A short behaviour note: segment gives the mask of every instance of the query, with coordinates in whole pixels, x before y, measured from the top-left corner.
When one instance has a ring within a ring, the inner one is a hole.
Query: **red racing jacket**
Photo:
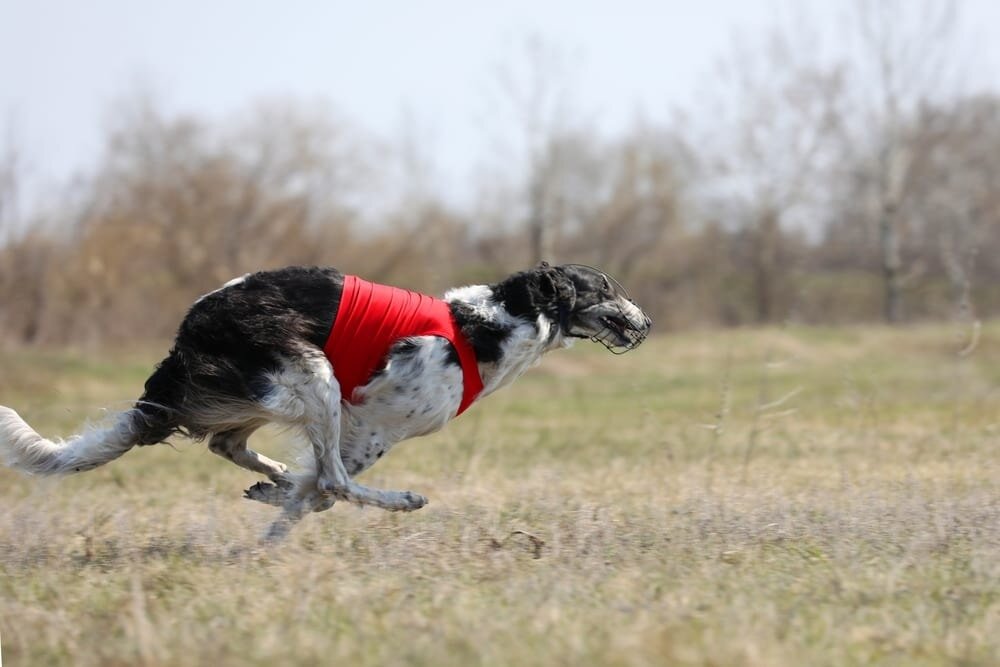
[[[400,339],[415,336],[439,336],[449,341],[458,353],[463,376],[463,397],[456,416],[465,411],[484,388],[472,346],[461,333],[446,302],[426,295],[399,288],[373,283],[348,274],[344,281],[343,293],[333,326],[323,351],[333,367],[335,376],[339,382],[343,399],[353,403],[354,389],[367,383],[376,369],[381,368],[392,345]]]

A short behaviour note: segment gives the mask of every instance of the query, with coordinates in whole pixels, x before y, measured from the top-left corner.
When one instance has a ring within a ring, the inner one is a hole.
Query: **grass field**
[[[280,549],[261,549],[256,541],[276,511],[240,498],[254,477],[187,441],[135,450],[104,468],[63,480],[31,479],[0,469],[0,631],[5,666],[22,665],[790,665],[996,665],[1000,652],[1000,326],[990,324],[967,357],[955,327],[815,329],[689,333],[656,339],[620,359],[590,344],[554,354],[511,388],[475,407],[440,434],[402,444],[361,479],[377,487],[414,490],[431,498],[428,507],[409,515],[340,505],[306,519]],[[122,409],[137,395],[158,351],[119,350],[103,353],[9,350],[0,353],[0,402],[14,407],[45,435],[66,435],[107,407]],[[259,449],[288,460],[288,436],[270,432],[257,438]]]

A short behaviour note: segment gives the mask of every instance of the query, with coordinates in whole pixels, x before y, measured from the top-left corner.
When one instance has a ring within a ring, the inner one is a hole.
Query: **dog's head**
[[[568,308],[560,319],[560,325],[565,335],[577,338],[587,338],[601,343],[614,353],[620,354],[636,348],[644,341],[653,322],[630,297],[624,287],[609,275],[593,267],[576,264],[568,264],[555,267],[555,271],[563,276],[572,285],[573,297]]]
[[[563,336],[571,338],[583,338],[602,343],[612,352],[620,354],[636,348],[646,338],[652,321],[631,299],[625,289],[609,275],[593,267],[576,264],[551,266],[544,262],[534,269],[514,276],[503,284],[504,300],[513,313],[519,315],[544,314],[557,323]]]

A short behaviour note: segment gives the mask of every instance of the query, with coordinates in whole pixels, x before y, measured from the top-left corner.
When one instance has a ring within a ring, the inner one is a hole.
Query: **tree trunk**
[[[879,224],[884,290],[884,316],[887,323],[896,324],[902,322],[902,289],[900,243],[897,220],[897,210],[894,204],[887,201],[882,208]]]
[[[536,173],[533,177],[529,196],[530,202],[529,225],[529,239],[531,247],[532,260],[536,264],[543,261],[554,262],[551,223],[546,219],[545,210],[545,196],[544,177],[537,168]]]
[[[780,232],[777,214],[772,210],[767,210],[760,214],[755,232],[753,254],[754,298],[757,323],[767,323],[773,320],[774,314],[775,289],[779,239]]]

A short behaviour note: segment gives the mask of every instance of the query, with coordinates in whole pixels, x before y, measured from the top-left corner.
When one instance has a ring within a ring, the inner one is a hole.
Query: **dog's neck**
[[[538,364],[545,353],[555,349],[571,345],[573,340],[565,336],[556,322],[543,313],[536,313],[534,319],[510,314],[502,301],[498,301],[493,287],[488,285],[475,285],[451,290],[445,294],[444,301],[462,305],[461,315],[456,314],[463,332],[477,350],[478,364],[484,387],[481,398],[514,381],[529,368]]]

